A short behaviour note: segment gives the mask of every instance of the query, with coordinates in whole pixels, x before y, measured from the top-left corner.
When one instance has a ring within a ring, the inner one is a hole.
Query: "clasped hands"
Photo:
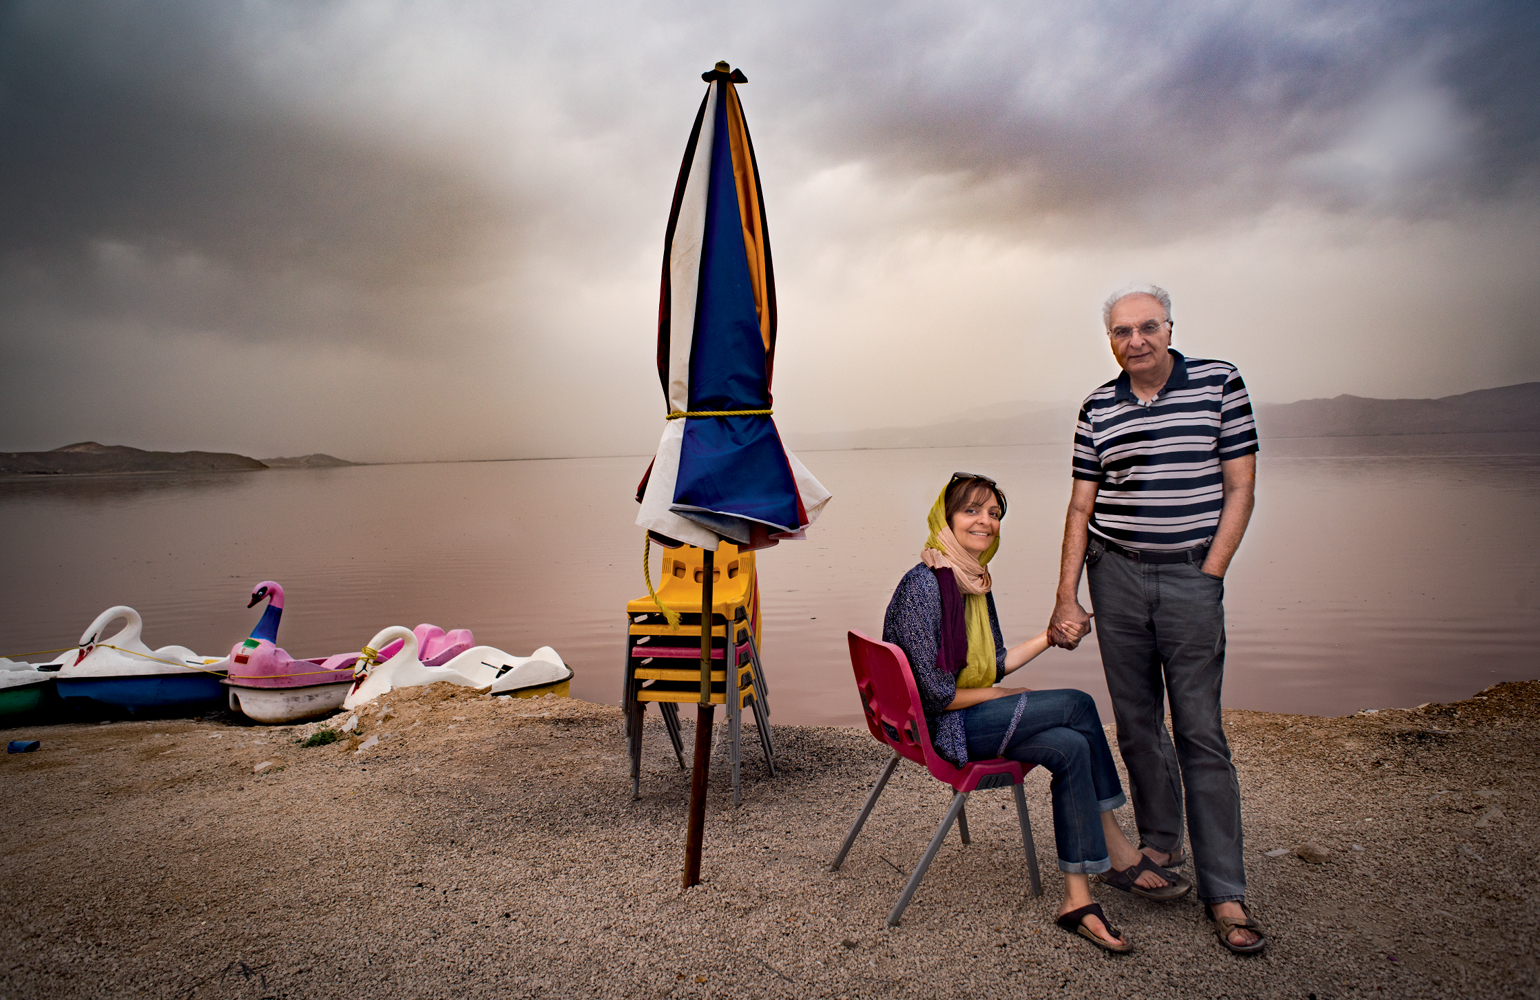
[[[1093,615],[1089,614],[1076,602],[1060,602],[1055,608],[1046,632],[1049,642],[1053,645],[1061,648],[1073,650],[1091,630],[1091,619]]]

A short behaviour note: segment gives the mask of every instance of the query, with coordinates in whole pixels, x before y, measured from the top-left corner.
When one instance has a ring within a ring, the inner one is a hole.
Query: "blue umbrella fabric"
[[[773,421],[771,387],[777,322],[772,261],[757,164],[735,85],[747,79],[721,62],[703,77],[709,84],[685,150],[666,233],[656,363],[669,410],[659,447],[637,493],[641,508],[636,523],[662,539],[715,550],[723,538],[745,549],[764,548],[786,538],[800,538],[826,505],[830,494],[782,444]]]

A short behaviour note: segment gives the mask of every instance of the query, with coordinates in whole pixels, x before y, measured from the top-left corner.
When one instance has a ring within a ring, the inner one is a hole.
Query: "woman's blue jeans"
[[[1053,776],[1051,783],[1054,829],[1061,872],[1095,874],[1111,868],[1100,814],[1118,808],[1126,801],[1093,698],[1080,690],[1062,689],[1029,692],[1013,732],[1010,728],[1019,697],[996,698],[963,711],[969,758],[976,761],[1003,756],[1021,763],[1045,767]]]

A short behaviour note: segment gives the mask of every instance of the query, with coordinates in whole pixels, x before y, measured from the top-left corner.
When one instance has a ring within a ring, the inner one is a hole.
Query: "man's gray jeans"
[[[1188,827],[1200,899],[1211,904],[1244,898],[1245,884],[1239,786],[1222,725],[1220,703],[1225,651],[1223,581],[1203,573],[1192,563],[1145,564],[1108,551],[1093,535],[1086,556],[1089,587],[1104,670],[1114,710],[1118,746],[1130,778],[1130,790],[1141,843],[1163,852],[1180,852],[1185,788]],[[1175,744],[1164,720],[1168,696]]]

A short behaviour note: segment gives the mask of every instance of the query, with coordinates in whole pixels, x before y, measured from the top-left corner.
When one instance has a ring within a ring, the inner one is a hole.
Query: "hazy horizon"
[[[359,465],[412,465],[442,462],[536,462],[583,458],[651,458],[651,448],[637,451],[611,451],[607,453],[552,453],[548,455],[467,455],[456,458],[437,458],[433,456],[404,456],[366,461],[312,449],[292,451],[289,455],[247,455],[262,461],[280,458],[302,458],[307,455],[326,455]],[[853,436],[885,430],[920,430],[966,419],[1004,419],[1036,411],[1077,408],[1081,399],[1013,399],[953,413],[940,413],[922,424],[897,424],[886,427],[855,427],[835,432]],[[803,451],[883,450],[884,445],[861,444],[849,445],[826,445],[808,441],[808,435],[818,436],[826,433],[816,428],[804,428],[794,431],[783,431],[788,447]],[[156,448],[127,441],[102,441],[96,438],[84,438],[47,448],[31,448],[31,451],[50,451],[90,442],[110,447],[125,445],[147,451],[220,451],[207,447]],[[886,446],[900,451],[908,448],[998,447],[999,441],[975,445],[950,442],[946,444],[895,444]],[[1252,403],[1260,405],[1290,405],[1296,402],[1326,402],[1328,398],[1300,399],[1284,402],[1253,398]],[[1484,388],[1510,388],[1535,382],[1516,382],[1511,385],[1493,385]],[[1046,441],[1024,442],[1020,444],[1053,444]],[[1070,446],[1067,435],[1063,445]]]
[[[749,76],[741,91],[762,174],[780,306],[775,418],[785,435],[927,424],[993,405],[1076,400],[1116,371],[1100,329],[1100,302],[1113,287],[1149,279],[1173,291],[1177,349],[1236,361],[1260,402],[1336,397],[1431,398],[1540,379],[1540,349],[1526,307],[1540,279],[1540,14],[1524,3],[1194,3],[1175,15],[1167,4],[782,3],[730,11],[702,3],[515,8],[443,2],[202,5],[179,0],[147,7],[118,0],[18,0],[0,18],[0,451],[47,450],[75,440],[273,456],[323,452],[358,461],[651,453],[663,424],[653,347],[663,226],[704,70],[724,57]]]
[[[1067,413],[1081,402],[1078,398],[1052,401],[1036,400],[1013,400],[936,416],[924,423],[852,428],[838,433],[854,436],[885,431],[911,431],[936,427],[966,419],[981,420],[1000,419],[1061,409]],[[633,452],[508,455],[469,455],[452,458],[417,456],[368,461],[312,450],[295,451],[288,455],[248,455],[264,461],[282,458],[296,458],[314,454],[324,454],[356,464],[429,464],[449,462],[497,462],[603,458],[651,458],[653,451],[648,449]],[[789,448],[810,453],[855,450],[881,450],[885,447],[898,450],[921,448],[998,447],[1001,443],[993,441],[972,445],[961,442],[933,444],[898,443],[888,446],[866,444],[832,445],[816,442],[825,432],[807,429],[784,433]],[[34,451],[43,452],[90,442],[108,446],[142,447],[126,441],[104,441],[88,438]],[[1329,401],[1325,398],[1280,402],[1252,399],[1262,407]],[[212,448],[188,447],[175,450],[211,452]],[[1509,388],[1537,383],[1516,383],[1511,386],[1484,387],[1490,389]],[[1024,445],[1053,443],[1048,441],[1022,441]],[[146,451],[171,451],[143,446]],[[1066,433],[1064,444],[1067,450],[1071,441]]]

